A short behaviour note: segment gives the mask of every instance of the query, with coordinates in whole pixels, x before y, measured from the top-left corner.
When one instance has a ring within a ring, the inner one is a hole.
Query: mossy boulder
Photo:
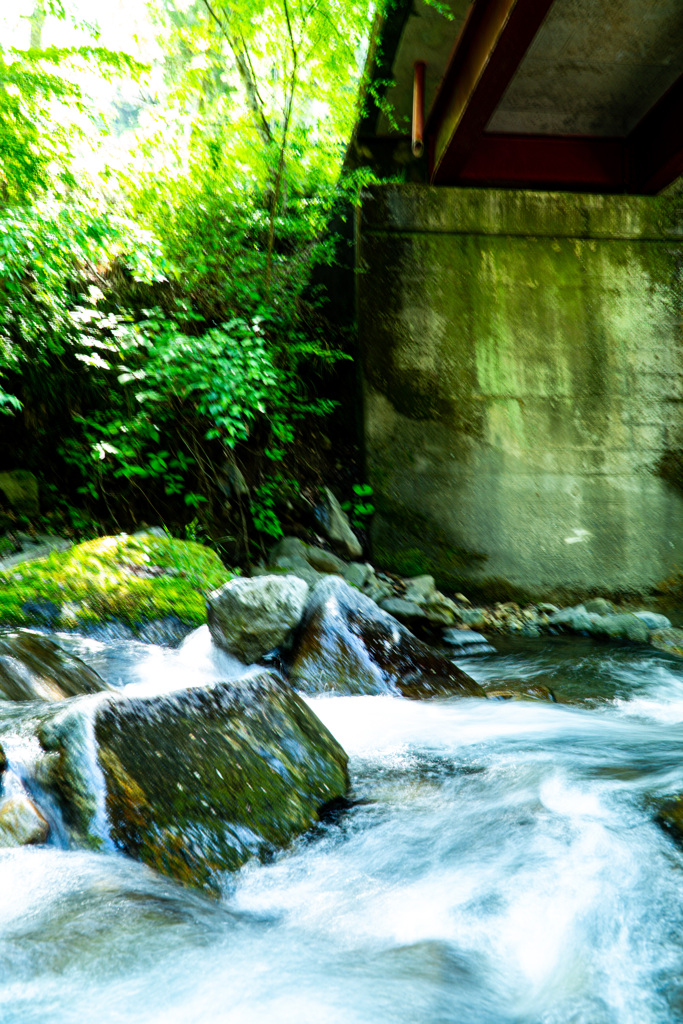
[[[197,543],[146,534],[131,536],[123,534],[99,538],[76,545],[65,551],[0,572],[0,625],[47,625],[52,628],[85,629],[99,623],[118,620],[138,631],[144,624],[172,617],[191,629],[206,621],[205,595],[233,577],[213,551]]]
[[[153,697],[106,696],[95,708],[77,707],[43,728],[39,736],[45,749],[60,753],[53,779],[68,823],[89,846],[110,838],[118,849],[179,881],[217,894],[220,890],[222,872],[238,869],[251,856],[263,857],[317,822],[320,809],[347,793],[347,756],[333,737],[296,693],[276,675],[264,672],[229,683],[192,687]]]
[[[309,600],[290,658],[289,677],[293,685],[310,694],[328,690],[348,694],[396,693],[414,699],[438,696],[486,696],[479,684],[445,657],[418,639],[394,618],[338,577],[330,576],[316,585]]]

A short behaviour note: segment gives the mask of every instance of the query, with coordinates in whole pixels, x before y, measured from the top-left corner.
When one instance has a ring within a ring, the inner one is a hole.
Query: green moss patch
[[[118,620],[134,628],[144,623],[172,616],[191,626],[199,626],[206,621],[205,594],[233,577],[213,551],[197,543],[149,535],[131,536],[123,534],[84,542],[64,552],[50,554],[47,558],[21,564],[0,573],[0,624],[27,625],[48,621],[57,627],[74,629],[87,624]]]

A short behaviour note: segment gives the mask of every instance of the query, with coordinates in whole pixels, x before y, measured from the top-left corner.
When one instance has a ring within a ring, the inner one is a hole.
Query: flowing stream
[[[229,879],[220,902],[198,895],[113,852],[93,853],[65,849],[58,828],[51,847],[0,851],[0,1024],[124,1024],[531,1024],[659,1024],[683,1020],[683,853],[654,822],[654,801],[683,791],[683,664],[648,649],[572,639],[498,640],[496,652],[456,660],[479,681],[505,684],[533,681],[549,686],[564,703],[464,700],[413,702],[402,698],[325,696],[308,702],[350,754],[352,804],[267,864],[252,863]],[[164,689],[192,678],[222,678],[237,671],[234,661],[209,650],[205,631],[197,631],[180,650],[59,638],[115,685]],[[0,731],[17,772],[24,756],[16,712],[0,712]]]

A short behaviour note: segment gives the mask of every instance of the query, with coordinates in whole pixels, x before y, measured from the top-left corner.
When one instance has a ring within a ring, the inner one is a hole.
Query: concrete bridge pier
[[[444,586],[476,588],[488,597],[644,593],[683,565],[683,204],[680,199],[387,185],[366,192],[357,229],[357,295],[368,477],[375,490],[374,559],[405,573],[433,572]]]

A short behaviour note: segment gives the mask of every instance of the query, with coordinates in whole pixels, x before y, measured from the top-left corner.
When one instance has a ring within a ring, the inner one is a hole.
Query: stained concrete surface
[[[359,228],[359,324],[365,398],[365,434],[368,477],[375,490],[374,560],[408,573],[435,572],[444,586],[474,585],[497,592],[643,592],[683,565],[683,497],[668,471],[683,448],[683,207],[679,201],[384,185],[366,193]]]

